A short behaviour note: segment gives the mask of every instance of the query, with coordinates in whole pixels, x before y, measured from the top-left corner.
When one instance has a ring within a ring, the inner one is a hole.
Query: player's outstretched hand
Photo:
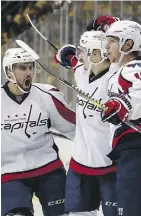
[[[70,68],[73,66],[72,63],[72,59],[74,59],[76,53],[76,49],[74,45],[68,44],[63,46],[62,46],[55,55],[55,60],[56,62],[61,64],[63,66],[69,69]]]
[[[102,112],[102,120],[103,122],[108,121],[108,122],[113,124],[116,125],[120,124],[120,123],[125,121],[128,117],[129,112],[124,106],[121,102],[116,99],[111,99],[107,101],[104,105],[107,109],[106,110]]]
[[[104,32],[106,32],[106,31],[109,27],[110,25],[116,21],[117,21],[121,20],[117,17],[107,16],[101,16],[99,17],[95,20],[93,20],[87,24],[89,25],[86,26],[86,30],[88,31],[95,30],[95,31],[100,30]]]

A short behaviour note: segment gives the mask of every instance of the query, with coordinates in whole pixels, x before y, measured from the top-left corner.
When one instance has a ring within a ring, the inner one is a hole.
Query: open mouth
[[[32,79],[30,78],[26,78],[24,82],[27,87],[31,85]]]

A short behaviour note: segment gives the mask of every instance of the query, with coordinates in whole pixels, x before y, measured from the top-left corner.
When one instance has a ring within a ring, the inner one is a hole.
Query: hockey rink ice
[[[61,137],[54,136],[55,142],[59,148],[59,151],[60,157],[62,160],[66,169],[68,168],[68,166],[69,160],[71,156],[72,142],[70,140],[63,138],[59,138]],[[35,211],[34,215],[37,216],[43,216],[41,209],[40,203],[39,202],[37,198],[35,198],[33,199],[34,207],[34,211]],[[102,216],[104,215],[100,212],[102,211],[99,211],[98,216]]]

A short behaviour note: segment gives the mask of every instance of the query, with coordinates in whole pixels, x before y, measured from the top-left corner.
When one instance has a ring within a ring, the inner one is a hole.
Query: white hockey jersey
[[[117,72],[113,74],[109,80],[108,94],[110,98],[116,98],[123,103],[125,107],[129,110],[129,116],[128,120],[132,121],[132,122],[140,127],[141,127],[141,59],[140,61],[138,57],[137,59],[131,61],[126,64],[120,68]],[[141,148],[141,135],[133,129],[124,124],[121,124],[116,130],[114,136],[114,138],[112,144],[113,149],[119,142],[124,136],[124,144],[127,140],[126,146],[120,143],[122,145],[118,147],[121,151],[123,148],[123,150],[134,147]],[[134,136],[139,137],[140,135],[140,143],[138,147],[137,146],[137,141],[135,141]],[[132,139],[136,142],[132,143],[127,141]]]
[[[3,182],[12,180],[17,179],[28,178],[44,174],[51,171],[56,169],[62,166],[62,163],[58,156],[57,149],[52,136],[48,133],[51,126],[52,126],[69,138],[73,140],[75,135],[75,114],[68,106],[65,102],[62,93],[54,87],[50,85],[34,83],[29,94],[24,94],[23,98],[18,98],[18,103],[15,96],[11,94],[6,83],[2,88],[1,93],[2,106],[1,109],[1,130],[2,162],[2,180]]]
[[[109,123],[103,123],[101,120],[101,110],[96,106],[90,102],[78,95],[77,97],[76,116],[76,135],[74,141],[74,146],[72,152],[72,157],[70,163],[70,167],[75,171],[81,174],[90,175],[103,175],[109,172],[115,171],[115,167],[112,162],[107,155],[111,152],[112,148],[110,146],[110,142],[111,136]],[[108,87],[109,75],[108,70],[102,71],[104,72],[96,76],[93,74],[89,75],[84,69],[83,65],[80,66],[75,69],[75,79],[78,88],[82,89],[84,92],[89,93],[91,97],[102,105],[108,100],[108,93],[107,95]]]

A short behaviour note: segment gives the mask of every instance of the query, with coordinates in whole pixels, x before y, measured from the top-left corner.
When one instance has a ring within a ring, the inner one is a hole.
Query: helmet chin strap
[[[93,65],[97,65],[103,62],[108,58],[105,57],[100,60],[100,61],[96,63],[92,62]]]
[[[121,47],[119,51],[121,55],[120,56],[119,60],[117,62],[118,65],[120,66],[121,63],[125,54],[127,54],[125,52],[121,51]]]
[[[25,93],[29,93],[31,88],[27,91],[26,91],[20,87],[18,83],[14,83],[18,88],[21,92]]]
[[[124,42],[120,42],[119,52],[121,53],[119,60],[117,62],[118,66],[119,64],[119,67],[122,61],[124,56],[129,54],[133,51],[135,50],[131,49],[129,51],[125,52],[124,52],[121,50],[123,45],[124,45]]]
[[[96,65],[95,66],[103,62],[108,58],[106,57],[102,58],[99,62],[95,63],[90,60],[90,56],[88,56],[88,60],[89,64],[88,69],[86,70],[88,74],[90,74],[92,67],[92,65]]]
[[[88,58],[89,65],[88,63],[88,69],[85,71],[89,74],[90,74],[92,66],[92,61],[90,61],[90,55]]]

